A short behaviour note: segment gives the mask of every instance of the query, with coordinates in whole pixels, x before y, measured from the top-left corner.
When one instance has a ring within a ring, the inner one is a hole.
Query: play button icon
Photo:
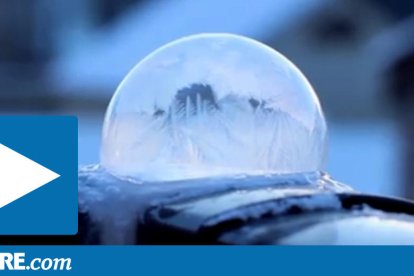
[[[36,115],[1,115],[0,120],[0,219],[2,223],[0,229],[0,235],[73,235],[77,233],[78,215],[78,127],[77,117],[71,116]]]
[[[48,183],[60,177],[60,175],[41,165],[23,155],[0,143],[0,208],[12,202]]]

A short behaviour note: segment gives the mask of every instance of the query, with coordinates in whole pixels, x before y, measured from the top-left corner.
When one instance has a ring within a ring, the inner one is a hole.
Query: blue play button
[[[0,116],[0,219],[2,223],[0,230],[0,234],[5,235],[61,235],[77,233],[77,118],[72,116]]]

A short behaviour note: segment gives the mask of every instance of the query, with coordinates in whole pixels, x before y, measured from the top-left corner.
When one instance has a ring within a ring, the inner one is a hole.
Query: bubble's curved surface
[[[152,53],[131,70],[119,86],[109,105],[104,123],[101,156],[101,164],[113,174],[143,180],[170,180],[198,178],[212,176],[247,174],[293,173],[321,170],[325,153],[326,135],[326,124],[317,98],[309,82],[295,66],[278,52],[254,40],[230,34],[204,34],[184,38],[168,44]]]

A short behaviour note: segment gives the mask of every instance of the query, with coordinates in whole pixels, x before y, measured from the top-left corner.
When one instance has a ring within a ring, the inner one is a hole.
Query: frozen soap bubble
[[[260,42],[240,36],[227,34],[203,34],[183,38],[168,44],[153,52],[134,67],[118,87],[108,108],[104,124],[101,157],[101,164],[113,174],[148,181],[161,181],[247,174],[245,175],[298,173],[320,170],[324,159],[326,139],[326,125],[317,96],[304,75],[284,56]]]

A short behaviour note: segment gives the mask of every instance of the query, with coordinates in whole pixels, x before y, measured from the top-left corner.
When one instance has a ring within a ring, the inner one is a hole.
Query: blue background
[[[0,116],[0,143],[14,150],[62,176],[0,209],[0,234],[7,235],[23,235],[27,234],[36,235],[72,235],[77,233],[77,152],[77,134],[77,118],[73,116]],[[15,174],[25,173],[17,170]]]
[[[72,258],[72,270],[60,272],[65,274],[82,275],[178,275],[182,276],[186,275],[197,276],[202,275],[215,276],[219,275],[238,276],[244,275],[255,276],[269,275],[274,276],[289,276],[293,275],[310,276],[316,276],[327,275],[331,276],[344,275],[409,275],[412,268],[412,257],[414,253],[414,247],[294,247],[272,246],[115,246],[66,246],[6,247],[0,247],[0,252],[25,252],[27,264],[32,258]],[[28,271],[9,271],[11,275],[22,274],[29,275]]]

